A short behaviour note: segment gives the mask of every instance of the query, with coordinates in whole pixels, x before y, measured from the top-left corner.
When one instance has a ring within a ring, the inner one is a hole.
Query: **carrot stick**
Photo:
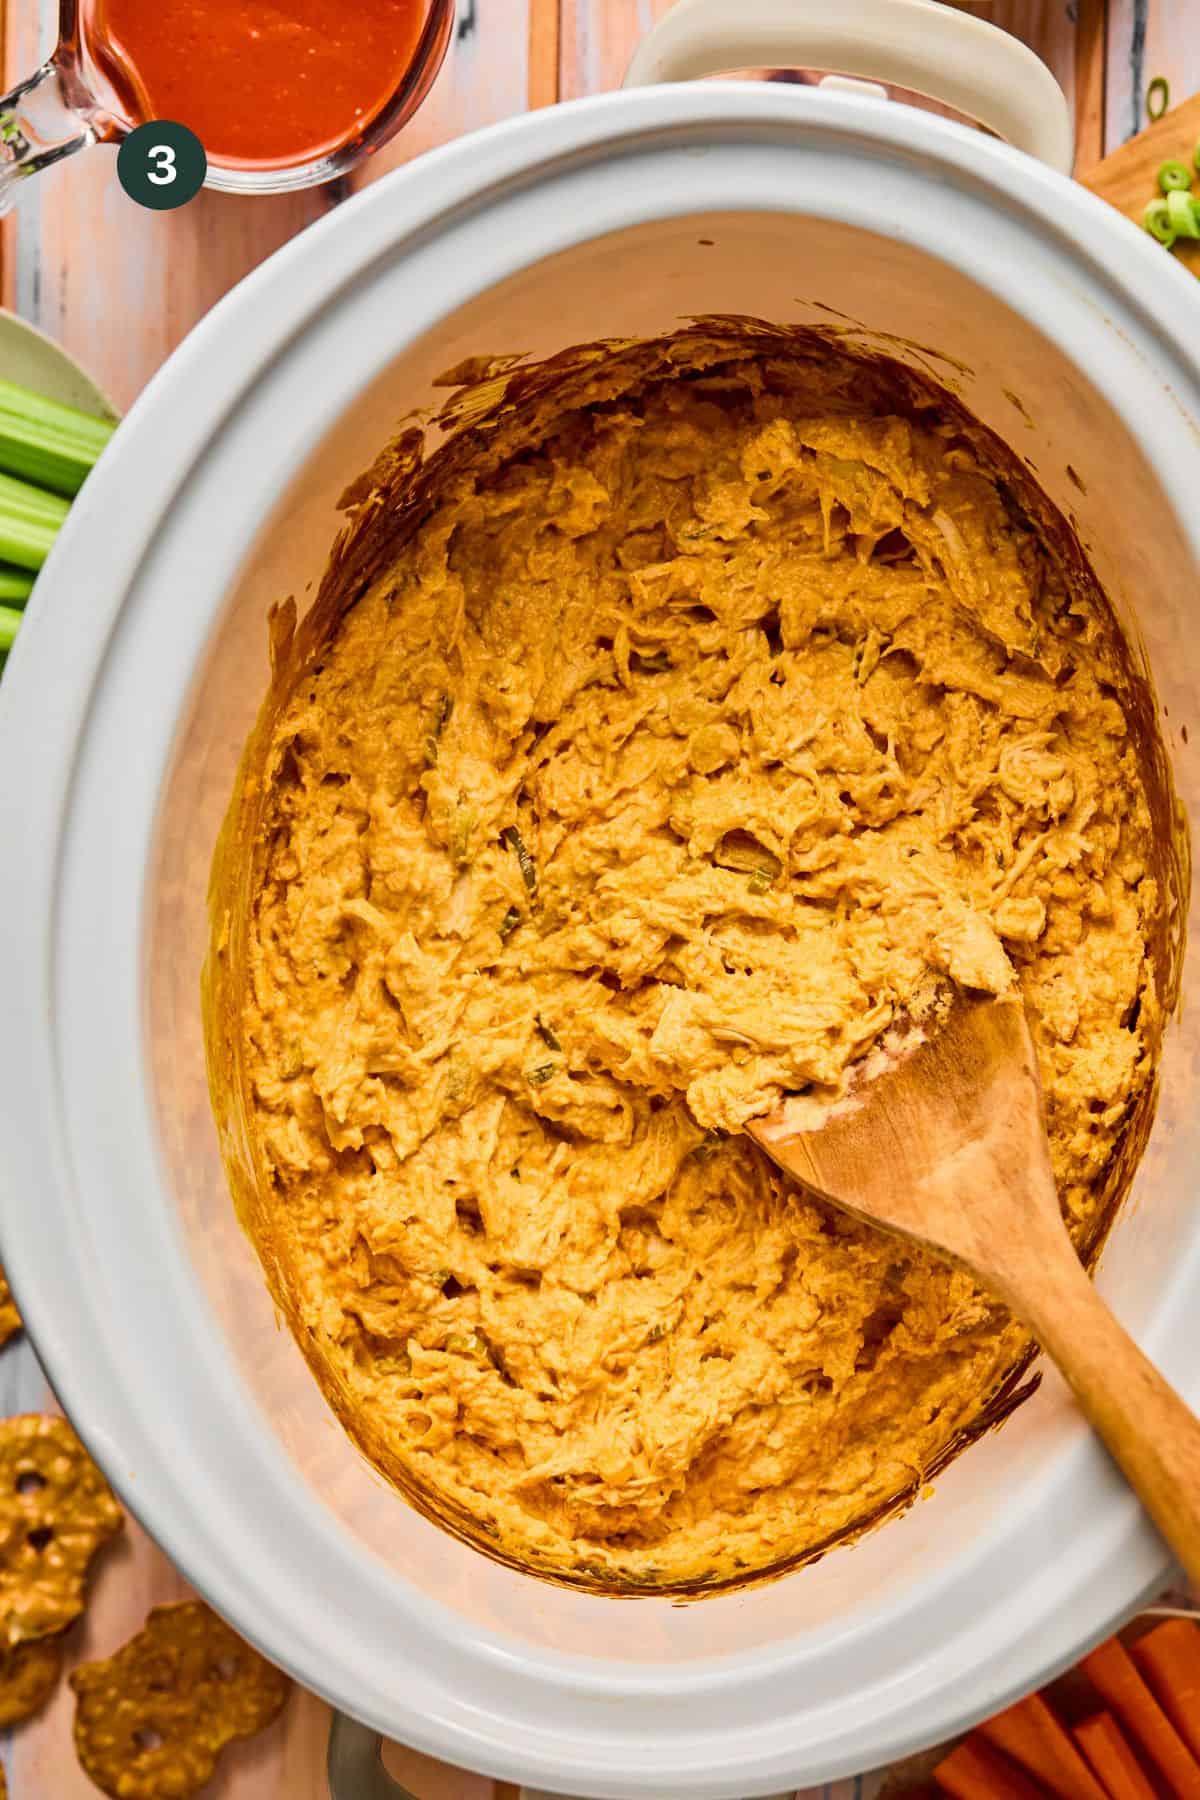
[[[1173,1800],[1200,1800],[1200,1767],[1147,1686],[1123,1645],[1115,1638],[1104,1643],[1083,1660],[1079,1666],[1128,1733],[1161,1775]]]
[[[1200,1627],[1185,1619],[1171,1619],[1156,1627],[1132,1646],[1133,1658],[1170,1720],[1196,1760],[1200,1763]]]
[[[1084,1755],[1112,1800],[1156,1800],[1156,1795],[1127,1740],[1111,1714],[1100,1712],[1074,1728],[1074,1736]]]
[[[996,1752],[976,1733],[964,1741],[934,1769],[934,1778],[940,1789],[955,1800],[1046,1800],[1045,1791],[1018,1768]]]
[[[1040,1694],[1033,1694],[1013,1705],[980,1727],[981,1734],[994,1746],[1035,1776],[1058,1800],[1106,1800],[1104,1790],[1089,1768],[1070,1736]]]

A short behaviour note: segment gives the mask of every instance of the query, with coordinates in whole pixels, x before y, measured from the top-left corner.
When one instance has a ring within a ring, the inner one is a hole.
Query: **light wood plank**
[[[1092,168],[1100,161],[1105,151],[1107,63],[1105,0],[1077,0],[1075,73],[1076,171]]]
[[[1109,0],[1106,124],[1106,148],[1112,152],[1148,123],[1145,102],[1147,87],[1156,76],[1164,76],[1170,83],[1170,101],[1173,108],[1200,90],[1200,7],[1195,0]]]
[[[1106,106],[1105,145],[1109,152],[1117,148],[1146,125],[1145,100],[1148,77],[1146,71],[1146,29],[1149,0],[1109,0],[1106,41]]]
[[[554,103],[559,96],[561,24],[559,0],[531,0],[529,27],[529,65],[528,102],[530,111]]]
[[[559,91],[563,100],[618,87],[635,47],[654,21],[669,9],[672,0],[562,0],[561,56]]]

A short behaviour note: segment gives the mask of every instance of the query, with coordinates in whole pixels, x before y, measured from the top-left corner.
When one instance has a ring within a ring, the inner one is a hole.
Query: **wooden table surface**
[[[669,0],[460,0],[455,40],[433,93],[401,139],[349,180],[291,198],[243,200],[207,193],[176,213],[149,213],[130,202],[116,183],[114,153],[103,149],[69,161],[31,183],[0,233],[0,298],[75,353],[121,409],[128,406],[168,353],[224,292],[278,246],[364,183],[446,138],[520,111],[617,85],[635,42]],[[1145,92],[1152,77],[1169,79],[1172,104],[1200,90],[1200,0],[1088,0],[968,0],[969,9],[1017,33],[1045,57],[1072,100],[1077,121],[1078,171],[1084,174],[1146,124]],[[261,1739],[231,1751],[205,1800],[323,1800],[327,1710],[311,1696],[296,1694],[282,1721]],[[184,1594],[184,1584],[144,1535],[132,1527],[125,1542],[106,1557],[86,1622],[71,1638],[71,1657],[105,1653],[137,1629],[149,1605]],[[5,1746],[13,1800],[96,1800],[70,1753],[70,1698],[64,1688],[40,1719],[13,1735]],[[30,71],[55,42],[58,0],[8,0],[3,32],[9,82]],[[393,1765],[426,1800],[501,1800],[515,1791],[406,1756]],[[23,1341],[0,1355],[0,1412],[44,1406],[50,1401],[32,1351]]]

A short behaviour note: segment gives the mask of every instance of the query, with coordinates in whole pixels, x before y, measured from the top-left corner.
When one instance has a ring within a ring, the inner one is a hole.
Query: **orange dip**
[[[147,0],[94,0],[88,34],[93,51],[140,119],[172,119],[190,127],[201,140],[211,161],[226,165],[282,165],[304,162],[354,141],[389,102],[411,64],[426,20],[426,0]]]

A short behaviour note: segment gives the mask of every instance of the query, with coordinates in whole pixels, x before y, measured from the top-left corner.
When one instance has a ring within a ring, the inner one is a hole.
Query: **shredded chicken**
[[[498,1552],[552,1574],[655,1587],[728,1579],[810,1553],[916,1489],[1019,1358],[1024,1336],[964,1275],[792,1192],[739,1133],[787,1093],[833,1095],[932,979],[1000,993],[1018,982],[1035,1020],[1061,1203],[1079,1242],[1095,1226],[1114,1149],[1153,1077],[1158,1015],[1146,944],[1160,901],[1149,867],[1149,818],[1111,621],[1065,569],[953,420],[872,413],[835,354],[792,377],[764,360],[672,376],[574,410],[442,505],[349,613],[280,711],[267,764],[266,853],[249,912],[249,978],[237,1018],[252,1149],[266,1196],[258,1244],[319,1375],[381,1461]]]

